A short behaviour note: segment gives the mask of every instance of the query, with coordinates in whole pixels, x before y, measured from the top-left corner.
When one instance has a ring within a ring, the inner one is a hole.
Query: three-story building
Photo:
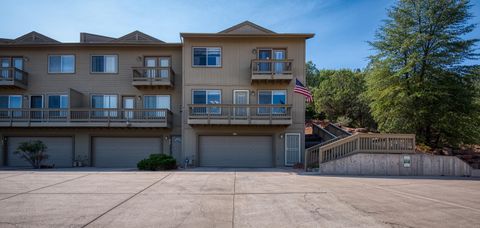
[[[187,159],[192,166],[238,167],[266,167],[289,166],[302,161],[305,100],[303,96],[293,93],[295,79],[305,82],[305,41],[314,34],[282,34],[274,32],[249,22],[244,22],[218,33],[181,33],[183,43],[167,43],[137,31],[118,38],[82,33],[79,43],[62,43],[35,32],[30,33],[15,39],[0,39],[0,125],[1,149],[0,164],[7,166],[28,166],[14,152],[21,141],[42,140],[47,145],[50,158],[44,163],[58,167],[70,167],[74,164],[99,167],[135,167],[137,162],[153,153],[172,154],[181,164]]]

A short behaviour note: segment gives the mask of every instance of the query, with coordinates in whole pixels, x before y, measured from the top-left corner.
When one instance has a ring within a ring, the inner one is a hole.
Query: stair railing
[[[351,155],[357,153],[415,153],[415,134],[366,134],[360,133],[358,134],[352,135],[327,144],[325,143],[316,145],[305,150],[305,160],[306,158],[305,166],[306,168],[315,166],[323,163]]]

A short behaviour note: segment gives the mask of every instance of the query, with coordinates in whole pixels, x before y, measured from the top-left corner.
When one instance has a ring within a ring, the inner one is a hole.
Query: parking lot
[[[195,169],[191,171],[159,172],[144,172],[86,169],[68,169],[48,171],[0,171],[0,227],[363,227],[480,227],[480,179],[458,178],[357,177],[302,175],[291,170],[273,169]]]

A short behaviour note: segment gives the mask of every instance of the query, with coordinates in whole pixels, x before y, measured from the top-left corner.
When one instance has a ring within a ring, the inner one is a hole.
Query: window
[[[117,73],[117,64],[118,66],[117,59],[117,55],[93,55],[91,59],[91,72],[94,73]]]
[[[273,105],[286,104],[286,91],[284,90],[273,90],[269,91],[259,91],[258,96],[258,104]],[[270,108],[273,114],[283,114],[286,112],[285,108],[281,107],[276,107],[272,108],[266,107],[261,107],[259,108],[258,109],[258,114],[270,114]]]
[[[22,96],[20,95],[2,95],[4,96],[0,96],[0,108],[22,108]]]
[[[221,48],[217,47],[211,47],[206,48],[200,47],[194,47],[193,50],[193,66],[203,66],[216,67],[220,67],[221,65]]]
[[[55,109],[64,109],[68,108],[68,95],[49,95],[48,98],[48,108]]]
[[[68,104],[68,95],[49,95],[48,98],[48,107],[49,109],[53,109],[48,112],[50,117],[54,117],[58,118],[67,116],[67,110],[59,110],[62,109],[67,109],[69,105]]]
[[[160,77],[161,78],[168,78],[170,70],[169,68],[170,66],[170,58],[168,57],[145,57],[144,62],[145,67],[149,67],[144,72],[146,77],[151,78],[156,78]]]
[[[117,95],[93,95],[91,98],[91,107],[97,109],[116,109],[117,107]],[[117,117],[117,112],[115,111],[96,111],[92,114],[96,117]]]
[[[193,91],[193,104],[208,104],[210,105],[221,104],[221,91],[219,90],[197,90]],[[213,106],[211,107],[195,107],[193,110],[194,113],[199,114],[204,114],[208,113],[215,114],[220,114],[222,108]]]
[[[22,108],[22,96],[20,95],[4,95],[0,96],[0,108],[3,109],[17,109]],[[1,111],[0,112],[0,117],[10,117],[11,115],[14,117],[22,117],[22,111],[11,111],[3,110]]]
[[[145,96],[144,97],[144,108],[147,109],[170,109],[170,96],[168,95],[147,95]],[[146,110],[145,115],[149,117],[165,117],[167,112],[163,111],[147,111]]]
[[[74,73],[75,69],[75,56],[73,55],[50,55],[48,61],[48,72],[51,73]]]

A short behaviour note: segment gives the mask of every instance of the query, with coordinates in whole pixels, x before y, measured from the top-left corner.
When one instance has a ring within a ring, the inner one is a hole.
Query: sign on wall
[[[411,166],[411,156],[407,155],[405,156],[403,156],[403,167],[406,168],[410,168]]]

